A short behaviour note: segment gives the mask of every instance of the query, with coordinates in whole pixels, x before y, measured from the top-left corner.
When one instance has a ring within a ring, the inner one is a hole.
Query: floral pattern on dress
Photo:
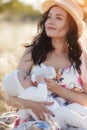
[[[77,71],[73,68],[73,66],[69,67],[65,67],[60,69],[56,69],[56,73],[57,73],[56,79],[55,79],[58,84],[62,87],[71,89],[75,87],[80,88],[78,89],[82,89],[82,84],[80,76]]]
[[[67,89],[71,89],[73,91],[79,92],[79,93],[83,92],[81,78],[79,74],[76,69],[72,66],[70,67],[66,67],[58,69],[56,69],[56,74],[57,72],[56,78],[53,80],[55,80],[57,84],[66,89],[67,87]],[[69,102],[66,100],[65,100],[58,95],[54,93],[51,94],[53,97],[54,98],[61,104],[59,105],[67,105],[71,103]]]

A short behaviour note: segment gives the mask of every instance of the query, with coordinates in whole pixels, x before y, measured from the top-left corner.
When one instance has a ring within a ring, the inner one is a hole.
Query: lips
[[[56,28],[49,26],[46,28],[49,30],[56,30]]]

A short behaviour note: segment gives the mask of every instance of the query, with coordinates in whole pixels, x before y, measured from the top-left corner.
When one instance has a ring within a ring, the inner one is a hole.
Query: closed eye
[[[60,17],[56,17],[56,19],[62,20],[64,19]]]

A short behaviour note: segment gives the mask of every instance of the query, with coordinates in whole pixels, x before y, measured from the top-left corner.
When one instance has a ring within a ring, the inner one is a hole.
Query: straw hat
[[[82,10],[76,1],[77,0],[44,0],[42,3],[41,8],[42,6],[42,12],[44,13],[48,11],[51,7],[57,5],[63,8],[72,16],[76,23],[77,24],[79,36],[81,36],[83,29],[84,24],[83,19],[83,11]]]

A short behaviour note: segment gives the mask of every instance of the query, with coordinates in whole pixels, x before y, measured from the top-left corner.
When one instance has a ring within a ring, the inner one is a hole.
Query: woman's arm
[[[42,116],[44,120],[44,114],[46,113],[52,116],[54,116],[54,114],[44,106],[47,106],[45,105],[49,106],[53,105],[53,102],[40,102],[42,103],[39,102],[35,102],[30,100],[22,99],[16,97],[10,96],[8,94],[6,101],[7,99],[7,102],[9,105],[20,109],[21,108],[25,108],[30,109],[36,114],[38,119],[40,119]]]
[[[31,51],[30,50],[31,48],[30,47],[26,49],[22,57],[21,58],[19,63],[17,69],[21,69],[22,70],[26,73],[29,74],[30,71],[33,65],[33,62],[31,56]]]
[[[7,101],[8,105],[18,108],[28,108],[32,109],[32,110],[37,116],[39,119],[42,115],[44,118],[44,113],[51,114],[49,115],[54,116],[54,114],[44,106],[48,105],[49,106],[53,104],[54,103],[46,102],[41,102],[43,103],[35,102],[30,100],[22,99],[17,97],[9,96],[8,94],[7,99]],[[31,59],[31,51],[30,53],[26,53],[30,51],[28,47],[25,52],[24,53],[24,54],[21,59],[17,68],[17,69],[21,69],[22,70],[27,74],[29,74],[29,73],[31,70],[33,63],[33,61]]]
[[[27,74],[29,73],[32,67],[33,63],[33,61],[31,59],[31,55],[30,48],[27,48],[24,53],[21,59],[20,60],[19,64],[18,65],[17,69],[21,69],[22,70]],[[24,108],[27,108],[27,100],[25,103],[25,100],[20,99],[16,97],[10,96],[8,94],[7,98],[8,96],[7,101],[8,105],[15,107],[19,107],[17,108],[21,107],[17,104],[17,102],[23,105],[24,103]],[[29,52],[29,53],[28,54],[28,52]]]
[[[71,102],[75,102],[85,106],[87,106],[87,93],[84,88],[84,93],[81,93],[75,92],[69,89],[66,89],[60,86],[53,81],[54,80],[49,79],[45,79],[46,83],[47,83],[48,89],[57,94],[63,98]],[[86,85],[83,87],[87,87],[87,83]]]

